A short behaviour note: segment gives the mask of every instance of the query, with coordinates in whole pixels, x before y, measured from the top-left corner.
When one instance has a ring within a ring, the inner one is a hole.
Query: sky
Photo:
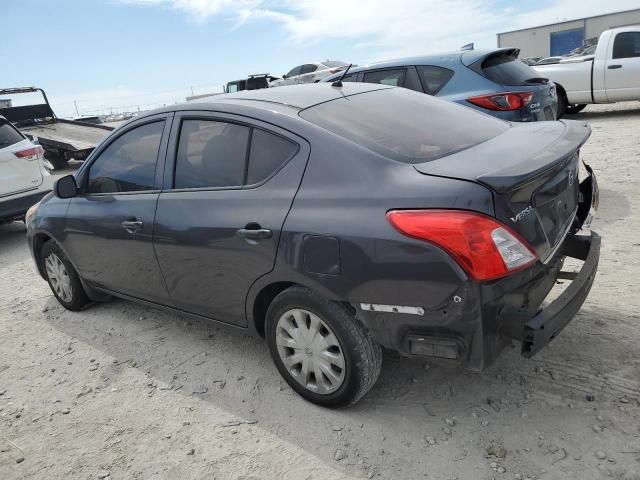
[[[640,0],[483,0],[0,0],[0,55],[3,65],[0,71],[0,87],[37,86],[45,89],[56,113],[62,117],[79,114],[90,114],[142,110],[183,101],[187,95],[220,92],[224,83],[256,73],[282,74],[299,64],[328,59],[363,64],[405,56],[455,50],[463,44],[475,42],[476,48],[494,48],[498,32],[640,7]]]

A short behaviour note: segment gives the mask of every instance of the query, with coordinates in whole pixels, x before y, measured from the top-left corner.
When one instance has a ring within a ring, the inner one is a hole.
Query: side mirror
[[[74,175],[68,175],[58,179],[54,185],[54,194],[59,198],[64,199],[71,198],[77,195],[78,188]]]
[[[287,75],[285,73],[282,77],[282,79],[287,79]]]

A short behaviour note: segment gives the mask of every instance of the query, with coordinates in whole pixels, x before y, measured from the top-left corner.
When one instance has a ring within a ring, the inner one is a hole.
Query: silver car
[[[350,64],[340,61],[335,61],[327,60],[322,62],[304,64],[296,66],[280,79],[270,82],[270,87],[274,87],[302,83],[315,83],[330,75],[334,74],[346,68]]]

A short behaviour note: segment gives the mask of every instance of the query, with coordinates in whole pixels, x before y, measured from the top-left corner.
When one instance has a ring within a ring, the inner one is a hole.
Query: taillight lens
[[[532,92],[505,92],[503,93],[471,97],[466,100],[473,104],[490,110],[499,111],[505,111],[518,110],[527,106],[531,101],[534,95]]]
[[[344,67],[334,67],[329,69],[330,73],[334,74],[344,69]]]
[[[471,212],[452,210],[392,210],[387,213],[387,219],[396,229],[405,235],[430,242],[442,248],[454,258],[468,274],[472,278],[479,281],[493,280],[523,269],[536,262],[537,255],[527,242],[506,226],[491,217]]]
[[[14,152],[14,156],[27,160],[35,160],[41,157],[43,153],[43,149],[40,145],[36,145],[36,146],[26,149]]]

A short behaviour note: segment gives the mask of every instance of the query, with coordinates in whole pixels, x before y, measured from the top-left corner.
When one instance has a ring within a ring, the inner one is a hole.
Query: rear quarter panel
[[[268,284],[280,281],[294,282],[314,289],[326,297],[355,304],[364,303],[423,306],[434,309],[449,301],[452,295],[468,281],[466,273],[445,253],[433,245],[401,235],[388,223],[385,214],[392,209],[429,208],[467,209],[493,214],[492,194],[485,187],[469,182],[428,176],[418,173],[412,165],[394,162],[352,144],[331,133],[314,133],[310,159],[299,190],[282,232],[274,271],[262,278],[253,286],[248,305],[258,292]],[[339,264],[332,274],[311,273],[305,266],[305,238],[312,235],[338,239]]]
[[[593,103],[591,96],[591,75],[592,61],[585,61],[574,63],[563,63],[535,66],[532,67],[542,76],[550,79],[566,92],[569,104]]]

